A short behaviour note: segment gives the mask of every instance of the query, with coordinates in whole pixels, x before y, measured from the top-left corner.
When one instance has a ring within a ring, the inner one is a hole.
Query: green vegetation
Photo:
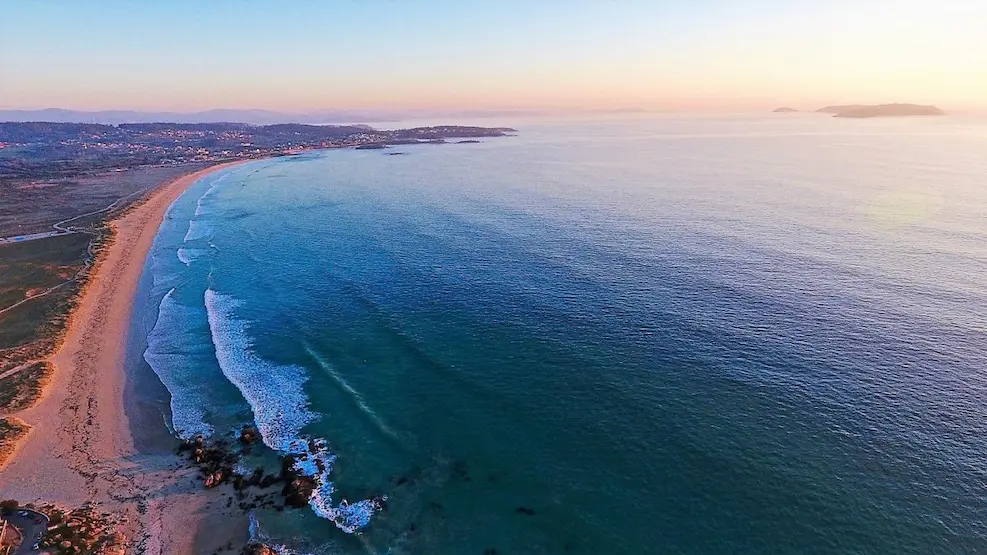
[[[40,543],[41,547],[52,553],[61,555],[76,554],[124,553],[125,538],[120,533],[115,531],[115,522],[109,514],[98,512],[94,506],[88,506],[68,511],[62,511],[50,506],[42,507],[42,512],[50,515],[49,529]]]
[[[0,310],[74,278],[84,266],[84,261],[88,253],[89,244],[92,237],[86,234],[74,234],[27,242],[0,245]]]
[[[20,364],[4,371],[0,376],[4,376],[0,384],[0,413],[13,413],[28,407],[40,396],[43,388],[53,371],[51,363],[43,361],[37,361]]]
[[[48,528],[40,542],[40,547],[47,553],[59,555],[97,555],[124,554],[126,545],[126,538],[115,529],[120,520],[109,513],[99,512],[94,504],[87,504],[75,509],[62,509],[48,503],[37,505],[33,503],[22,504],[13,499],[0,501],[0,510],[9,511],[24,508],[39,512],[49,517]]]
[[[198,163],[177,166],[136,168],[125,171],[107,171],[92,172],[66,177],[50,178],[39,176],[6,179],[0,178],[0,236],[9,236],[50,231],[54,223],[85,214],[99,211],[122,199],[121,205],[125,206],[140,197],[156,185],[172,181],[181,176],[201,169],[209,164]],[[95,224],[99,225],[109,217],[103,212],[71,221],[69,225],[74,228],[85,229]]]
[[[81,285],[78,277],[83,277],[93,236],[86,234],[70,235],[0,246],[0,336],[0,375],[11,367],[47,355],[55,345],[64,327]],[[0,379],[0,394],[10,387],[6,379]]]
[[[11,417],[0,418],[0,468],[2,468],[6,461],[13,452],[18,441],[31,430],[29,426],[19,419]]]

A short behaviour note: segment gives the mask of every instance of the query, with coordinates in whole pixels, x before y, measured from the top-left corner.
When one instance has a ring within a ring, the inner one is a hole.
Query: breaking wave
[[[209,223],[203,220],[193,219],[189,221],[189,228],[184,238],[184,242],[188,242],[207,238],[212,235],[213,229]]]
[[[183,438],[190,438],[200,434],[209,436],[214,430],[205,420],[207,409],[212,403],[197,381],[188,379],[187,370],[191,362],[190,357],[194,356],[195,344],[199,341],[198,334],[189,328],[189,323],[196,315],[196,309],[182,305],[173,297],[176,289],[172,288],[163,298],[159,306],[157,320],[147,339],[148,345],[143,357],[171,394],[170,404],[173,428]]]
[[[191,263],[209,252],[207,249],[188,248],[182,247],[177,250],[177,257],[181,262],[187,266],[191,265]]]
[[[269,362],[254,353],[252,340],[247,332],[247,323],[236,317],[235,310],[243,304],[235,298],[206,289],[205,302],[212,340],[219,365],[226,378],[237,387],[252,409],[255,422],[265,445],[281,453],[296,455],[295,469],[316,479],[318,485],[309,500],[309,505],[317,515],[333,522],[346,533],[355,533],[368,524],[371,518],[380,508],[376,500],[363,500],[353,503],[343,500],[333,505],[334,484],[329,477],[336,457],[329,449],[325,439],[304,437],[301,429],[318,419],[317,415],[309,410],[307,397],[303,388],[307,378],[303,368],[292,365],[280,365]]]

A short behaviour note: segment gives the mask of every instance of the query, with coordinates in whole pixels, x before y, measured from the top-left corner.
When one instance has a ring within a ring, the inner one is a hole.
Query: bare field
[[[104,208],[122,197],[138,193],[156,185],[172,181],[178,177],[201,169],[210,164],[199,163],[179,165],[141,168],[103,173],[98,175],[52,180],[0,180],[0,197],[3,201],[0,205],[0,237],[51,231],[51,225],[62,220]]]

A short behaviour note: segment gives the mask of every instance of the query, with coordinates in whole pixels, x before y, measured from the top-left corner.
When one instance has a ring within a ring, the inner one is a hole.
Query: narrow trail
[[[4,308],[0,309],[0,316],[7,312],[34,300],[41,298],[70,284],[75,282],[91,268],[95,255],[93,250],[96,240],[102,236],[101,232],[71,227],[65,227],[71,222],[87,217],[110,212],[118,208],[120,204],[139,195],[145,195],[165,184],[158,184],[137,191],[119,198],[104,208],[71,217],[52,224],[52,226],[58,234],[49,236],[37,237],[30,240],[45,239],[80,233],[88,234],[92,236],[87,247],[87,255],[82,269],[73,277],[40,293],[33,295]]]

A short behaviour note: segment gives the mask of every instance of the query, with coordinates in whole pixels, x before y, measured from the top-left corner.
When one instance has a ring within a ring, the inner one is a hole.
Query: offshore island
[[[862,118],[885,117],[914,116],[931,116],[946,115],[942,110],[934,106],[929,105],[901,104],[895,103],[893,104],[869,105],[840,105],[823,107],[816,111],[820,113],[829,113],[840,118]]]
[[[474,143],[478,138],[510,136],[515,129],[454,126],[423,127],[384,131],[365,126],[206,124],[86,124],[37,122],[0,124],[0,276],[0,423],[0,527],[0,552],[35,553],[34,545],[51,553],[273,553],[262,545],[245,545],[248,535],[247,512],[260,505],[286,510],[305,507],[319,480],[298,471],[289,454],[279,468],[238,471],[237,460],[258,438],[247,422],[236,441],[198,437],[181,443],[165,426],[160,408],[140,393],[156,380],[134,364],[130,339],[134,303],[148,253],[169,207],[191,184],[216,171],[253,160],[332,148],[385,148],[392,145],[445,144],[449,138]]]

